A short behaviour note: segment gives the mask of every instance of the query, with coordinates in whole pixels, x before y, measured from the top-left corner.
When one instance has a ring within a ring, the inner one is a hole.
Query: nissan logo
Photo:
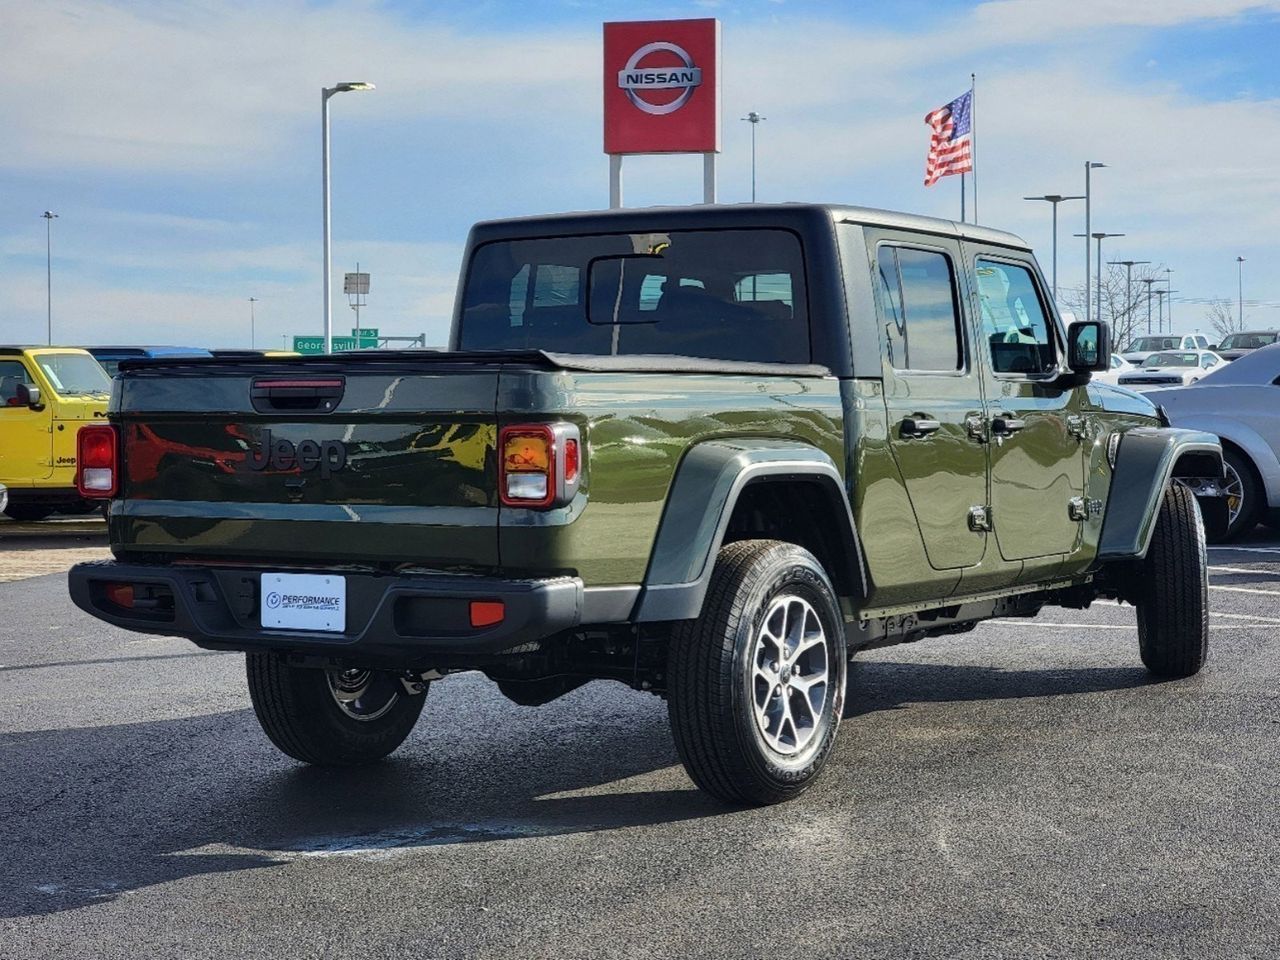
[[[643,112],[657,116],[670,114],[678,110],[688,102],[694,90],[702,81],[702,70],[694,65],[692,57],[681,47],[670,42],[659,41],[646,44],[634,52],[618,75],[618,84],[626,93],[632,104]],[[681,66],[644,67],[640,65],[644,58],[656,52],[668,52],[681,60]],[[680,90],[679,95],[671,101],[656,104],[643,99],[641,91]]]

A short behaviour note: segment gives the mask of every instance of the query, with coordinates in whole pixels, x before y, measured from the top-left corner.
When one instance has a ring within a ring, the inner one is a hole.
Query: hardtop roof
[[[814,226],[821,222],[841,222],[920,232],[966,239],[1024,250],[1032,249],[1027,242],[1015,234],[978,225],[900,212],[851,205],[804,203],[743,203],[631,208],[570,212],[483,221],[473,226],[472,239],[476,243],[505,238],[530,238],[539,236],[626,232],[632,230],[687,229],[715,229],[776,226],[787,227]]]

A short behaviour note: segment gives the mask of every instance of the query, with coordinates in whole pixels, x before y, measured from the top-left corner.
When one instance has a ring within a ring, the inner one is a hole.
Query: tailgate
[[[500,364],[493,362],[394,364],[336,358],[283,363],[188,363],[125,369],[112,418],[122,433],[123,487],[112,509],[111,534],[116,550],[303,563],[384,562],[447,566],[497,566],[496,393]]]

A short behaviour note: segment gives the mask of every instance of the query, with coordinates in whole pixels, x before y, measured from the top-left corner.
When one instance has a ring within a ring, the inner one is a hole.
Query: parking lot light
[[[322,163],[324,258],[323,274],[324,292],[324,351],[326,355],[332,353],[331,259],[330,164],[329,99],[337,93],[375,90],[375,84],[362,81],[338,83],[333,87],[322,88]]]

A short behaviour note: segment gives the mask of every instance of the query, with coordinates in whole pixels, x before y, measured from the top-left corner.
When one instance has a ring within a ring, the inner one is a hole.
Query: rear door
[[[19,399],[19,386],[39,383],[21,359],[14,357],[0,358],[0,483],[16,487],[29,486],[35,481],[47,479],[52,473],[52,415],[48,405],[54,398],[46,398],[45,408],[37,412]]]
[[[982,440],[982,376],[971,358],[961,306],[961,272],[959,244],[945,238],[924,238],[887,231],[866,231],[873,256],[890,446],[906,487],[930,565],[938,571],[969,567],[982,561],[987,533],[971,521],[971,512],[986,504],[987,460]]]
[[[1083,497],[1085,469],[1082,439],[1087,433],[1086,411],[1082,407],[1083,390],[1055,386],[1053,382],[1063,366],[1063,338],[1033,259],[1016,251],[968,245],[978,306],[981,348],[987,352],[988,431],[990,435],[992,524],[1001,555],[1007,560],[1025,560],[1023,579],[1035,579],[1077,548],[1081,523],[1073,513],[1073,500]]]

